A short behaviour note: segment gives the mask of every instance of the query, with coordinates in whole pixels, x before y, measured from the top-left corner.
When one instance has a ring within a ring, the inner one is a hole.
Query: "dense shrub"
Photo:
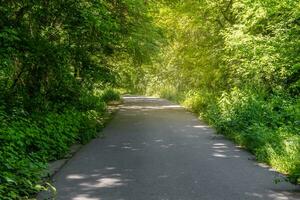
[[[96,110],[98,112],[105,112],[107,108],[106,102],[102,99],[101,95],[94,95],[89,93],[85,93],[87,94],[81,96],[79,100],[79,105],[77,105],[77,108],[84,111],[85,110]],[[102,93],[101,91],[100,93]]]
[[[268,163],[280,171],[289,175],[289,181],[300,183],[299,144],[300,107],[299,92],[300,59],[299,2],[290,0],[251,0],[170,1],[164,0],[160,1],[128,0],[116,1],[106,0],[94,2],[89,0],[51,1],[25,1],[11,0],[1,2],[0,7],[0,175],[0,199],[14,199],[27,198],[41,188],[40,184],[40,175],[47,162],[64,156],[70,145],[76,142],[86,143],[95,136],[102,126],[107,102],[120,100],[120,94],[111,88],[118,86],[128,91],[143,92],[181,102],[188,108],[197,113],[223,133],[254,153],[260,161]],[[98,87],[107,89],[97,91]]]
[[[120,99],[120,95],[119,92],[111,88],[107,88],[101,92],[100,97],[104,102],[117,101],[121,100]]]
[[[157,90],[159,96],[163,98],[169,99],[172,100],[176,100],[180,98],[178,95],[176,88],[169,86],[171,87],[165,87],[159,88],[158,92]]]
[[[0,127],[0,160],[4,163],[0,165],[0,199],[12,199],[27,198],[33,195],[44,187],[41,181],[41,176],[47,166],[47,162],[62,158],[66,155],[71,145],[78,142],[85,143],[89,141],[97,135],[104,124],[105,104],[101,99],[97,98],[99,102],[92,98],[94,105],[90,104],[86,104],[85,108],[90,108],[83,110],[81,106],[79,110],[74,108],[72,109],[67,108],[59,113],[55,112],[40,113],[36,113],[29,115],[25,113],[9,117],[8,118],[4,111],[0,111],[1,124]]]
[[[193,91],[189,91],[185,96],[184,100],[182,103],[186,108],[198,114],[201,114],[201,111],[206,110],[210,104],[210,102],[213,102],[214,100],[212,95],[206,92],[207,93],[203,92],[201,93]]]
[[[191,92],[187,93],[182,104],[188,109],[198,114],[200,117],[208,122],[216,128],[218,132],[224,134],[254,154],[258,161],[267,163],[281,172],[288,175],[288,180],[293,183],[299,183],[300,171],[300,149],[299,109],[299,101],[278,94],[273,96],[267,96],[265,92],[257,90],[233,88],[231,92],[224,92],[219,98],[215,98],[204,92]],[[171,100],[176,99],[178,94],[169,99]]]
[[[0,167],[0,199],[26,199],[40,189],[40,176],[48,161],[54,160],[64,156],[71,145],[77,142],[84,143],[95,137],[103,125],[105,119],[106,103],[110,101],[119,100],[120,96],[113,88],[117,86],[117,80],[121,71],[126,72],[135,69],[147,60],[149,52],[154,52],[152,48],[144,45],[142,41],[150,41],[148,34],[142,34],[145,28],[153,32],[155,26],[148,16],[147,2],[142,0],[126,1],[117,1],[105,0],[101,1],[81,0],[24,1],[13,0],[9,1],[1,1],[0,8]],[[100,89],[101,95],[96,95],[95,91]]]
[[[280,171],[287,174],[293,183],[300,182],[299,154],[300,150],[299,141],[299,93],[300,89],[299,80],[299,56],[300,50],[299,17],[300,9],[298,1],[280,0],[241,0],[237,1],[225,0],[198,1],[193,0],[188,1],[167,2],[159,5],[160,12],[154,14],[156,22],[164,31],[165,40],[161,47],[161,53],[156,57],[153,65],[144,67],[145,76],[146,86],[145,91],[153,91],[162,97],[181,102],[184,106],[200,115],[204,119],[215,127],[219,132],[224,134],[246,148],[257,156],[258,160],[265,162]]]

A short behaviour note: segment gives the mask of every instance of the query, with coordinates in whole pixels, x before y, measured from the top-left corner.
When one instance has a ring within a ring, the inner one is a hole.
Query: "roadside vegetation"
[[[300,3],[293,0],[213,0],[205,1],[161,0],[157,1],[147,0],[82,0],[22,1],[12,0],[0,2],[0,179],[0,199],[30,199],[45,186],[41,179],[41,174],[49,162],[63,157],[73,143],[86,143],[97,135],[103,126],[108,102],[118,100],[120,96],[116,89],[121,89],[129,92],[160,96],[181,103],[212,125],[220,132],[255,154],[258,160],[267,163],[279,171],[288,175],[288,180],[294,183],[300,183],[300,57]]]
[[[151,95],[155,95],[179,102],[216,128],[218,132],[225,135],[254,154],[258,161],[267,163],[277,170],[288,175],[288,181],[300,184],[300,79],[300,5],[298,1],[258,0],[243,0],[201,1],[191,0],[189,1],[178,1],[161,5],[159,12],[155,16],[155,22],[166,32],[166,42],[156,60],[151,67],[144,66],[147,85],[142,92]]]
[[[30,199],[45,186],[41,179],[42,174],[47,167],[48,162],[64,157],[69,150],[70,146],[76,143],[86,143],[92,138],[96,137],[103,126],[107,109],[107,102],[119,100],[121,95],[113,88],[120,88],[117,68],[122,65],[133,65],[131,60],[135,60],[140,48],[138,41],[143,40],[143,36],[138,33],[145,26],[154,30],[146,15],[146,6],[143,1],[112,1],[108,0],[98,1],[77,0],[25,1],[14,0],[10,1],[0,1],[0,143],[0,200],[23,199]]]

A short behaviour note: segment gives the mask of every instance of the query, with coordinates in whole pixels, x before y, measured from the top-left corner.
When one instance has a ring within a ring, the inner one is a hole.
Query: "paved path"
[[[125,97],[125,103],[115,117],[104,130],[107,137],[103,139],[95,139],[79,151],[54,177],[54,183],[58,191],[57,199],[62,200],[238,200],[259,199],[264,200],[273,199],[284,200],[289,199],[293,200],[300,199],[299,188],[286,183],[276,184],[272,183],[277,174],[264,167],[258,165],[250,154],[240,149],[219,135],[214,134],[214,130],[198,120],[195,116],[182,108],[165,100],[155,98],[137,97],[131,97]],[[44,199],[41,194],[38,199]]]

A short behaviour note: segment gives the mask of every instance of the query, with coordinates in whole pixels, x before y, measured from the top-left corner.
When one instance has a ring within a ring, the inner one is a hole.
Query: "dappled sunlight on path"
[[[124,103],[112,121],[104,131],[106,139],[96,139],[87,145],[71,159],[68,163],[54,178],[54,184],[58,190],[57,199],[62,200],[195,200],[201,199],[206,200],[229,200],[240,199],[283,200],[287,199],[294,200],[299,199],[298,187],[286,183],[274,184],[272,180],[280,175],[266,167],[261,167],[254,160],[253,156],[224,138],[224,136],[215,134],[215,130],[206,125],[181,107],[165,100],[151,97],[142,97],[130,96],[124,98]]]

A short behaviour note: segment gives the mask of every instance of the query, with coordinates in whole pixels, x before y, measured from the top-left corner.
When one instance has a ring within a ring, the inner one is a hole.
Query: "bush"
[[[77,138],[80,143],[84,144],[88,142],[93,138],[96,137],[99,132],[104,126],[104,113],[102,112],[98,112],[95,110],[90,110],[82,114],[81,121],[81,125],[79,129],[79,133],[78,138]]]
[[[1,162],[0,169],[0,199],[9,200],[13,199],[28,198],[43,188],[41,181],[42,172],[47,168],[47,162],[62,158],[66,155],[71,145],[77,142],[85,143],[96,136],[99,130],[103,127],[104,103],[98,97],[98,102],[94,99],[91,100],[92,104],[86,104],[86,108],[95,108],[95,110],[84,110],[82,106],[80,110],[67,108],[59,113],[54,112],[26,114],[20,114],[8,117],[6,113],[0,109],[0,117],[1,121],[0,130],[0,158]]]
[[[157,90],[156,92],[159,97],[167,99],[173,101],[180,101],[181,97],[180,97],[179,93],[175,87],[169,87],[165,86],[167,87],[162,87]]]
[[[203,92],[193,92],[191,91],[187,93],[183,102],[183,105],[190,110],[195,113],[199,114],[204,111],[207,110],[208,105],[209,107],[209,102],[211,102],[213,100],[211,95],[209,93]]]
[[[17,199],[20,197],[27,197],[37,191],[36,187],[38,183],[41,172],[45,167],[45,159],[48,155],[42,156],[38,154],[40,153],[35,152],[33,144],[40,141],[41,137],[41,130],[36,124],[31,121],[27,119],[20,119],[20,117],[17,121],[7,122],[0,130],[0,138],[1,142],[0,151],[0,158],[3,163],[0,166],[0,195],[1,199]]]
[[[189,91],[184,97],[182,104],[188,109],[200,115],[200,117],[208,122],[216,128],[218,132],[224,134],[254,154],[259,161],[267,163],[279,171],[288,175],[286,179],[295,184],[300,183],[300,150],[300,136],[299,131],[300,105],[299,100],[291,98],[285,94],[277,93],[270,95],[264,90],[256,88],[239,88],[235,87],[229,91],[225,91],[217,98],[212,93]],[[178,101],[176,96],[184,96],[164,88],[158,91],[163,91],[161,96],[169,99]]]
[[[120,100],[120,96],[119,92],[118,92],[115,90],[111,88],[107,88],[103,90],[100,96],[101,100],[105,102],[115,101],[119,101]]]
[[[104,100],[103,100],[101,95],[98,96],[96,95],[91,94],[87,92],[83,96],[82,94],[79,100],[79,105],[77,105],[77,109],[78,108],[83,111],[88,110],[96,110],[98,112],[102,112],[102,113],[106,111],[107,107],[107,106]]]
[[[207,102],[210,106],[200,111],[205,118],[215,126],[219,132],[226,135],[255,154],[258,160],[269,164],[280,172],[287,174],[289,181],[296,183],[300,181],[300,159],[300,138],[298,124],[299,114],[298,101],[280,94],[276,94],[268,96],[262,91],[247,89],[241,89],[235,88],[229,92],[224,92],[217,103]],[[199,106],[203,105],[202,101],[198,100]],[[195,103],[194,107],[198,105]]]

